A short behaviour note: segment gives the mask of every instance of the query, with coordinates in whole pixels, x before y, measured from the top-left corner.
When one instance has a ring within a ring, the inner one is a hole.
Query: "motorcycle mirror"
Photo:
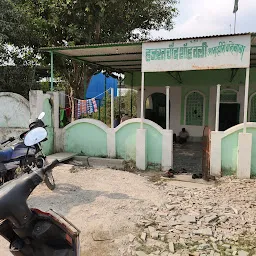
[[[45,112],[42,112],[38,117],[39,120],[43,119],[44,115],[45,117]]]

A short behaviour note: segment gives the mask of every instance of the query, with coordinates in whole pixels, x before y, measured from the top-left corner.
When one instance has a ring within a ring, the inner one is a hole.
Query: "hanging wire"
[[[102,95],[112,89],[110,88],[105,91],[96,96],[91,98],[92,100],[92,98],[97,99],[97,97],[101,96]],[[61,93],[68,97],[72,98],[76,100],[82,100],[69,95],[62,92],[59,93]]]

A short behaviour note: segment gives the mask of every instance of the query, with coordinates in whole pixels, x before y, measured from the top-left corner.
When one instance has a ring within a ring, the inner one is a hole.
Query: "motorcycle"
[[[10,244],[9,250],[13,255],[18,256],[80,256],[80,250],[79,237],[80,231],[64,217],[52,210],[49,212],[43,212],[38,209],[29,209],[26,201],[29,196],[36,187],[42,182],[46,172],[58,164],[57,159],[54,162],[40,169],[36,168],[29,173],[24,175],[17,179],[8,182],[3,185],[0,190],[0,220],[3,220],[0,226],[0,235],[6,239]]]
[[[21,141],[8,148],[0,151],[0,185],[17,177],[17,170],[20,166],[21,173],[25,173],[30,172],[33,167],[41,168],[46,165],[46,156],[42,153],[41,142],[48,140],[47,139],[47,132],[45,128],[47,127],[42,120],[45,114],[46,113],[42,112],[35,121],[30,123],[29,127],[29,131],[22,133],[18,138],[11,137],[5,141],[1,143],[3,145],[14,141],[17,139]],[[52,190],[55,188],[55,182],[51,170],[49,170],[44,177],[44,181],[49,189]]]

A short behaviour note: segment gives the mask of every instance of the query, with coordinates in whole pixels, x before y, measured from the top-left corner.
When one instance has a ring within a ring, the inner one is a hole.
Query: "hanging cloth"
[[[94,112],[98,112],[97,103],[95,99],[96,98],[92,98],[93,110]]]
[[[85,115],[87,114],[87,101],[85,100],[81,100],[80,102],[81,116],[82,114]]]
[[[79,119],[81,116],[81,100],[77,100],[77,103],[75,107],[75,113],[76,119]]]

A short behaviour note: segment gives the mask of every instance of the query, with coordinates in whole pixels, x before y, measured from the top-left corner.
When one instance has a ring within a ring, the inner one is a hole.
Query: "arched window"
[[[185,123],[186,125],[203,126],[204,124],[204,95],[199,92],[195,91],[191,92],[186,96],[185,102],[186,106],[185,112],[186,111],[185,119]]]
[[[254,93],[250,98],[250,111],[249,109],[250,113],[250,119],[249,117],[250,122],[256,122],[256,93]]]
[[[220,96],[220,102],[223,103],[237,103],[237,92],[235,90],[229,89],[224,89],[226,90],[222,90]]]

